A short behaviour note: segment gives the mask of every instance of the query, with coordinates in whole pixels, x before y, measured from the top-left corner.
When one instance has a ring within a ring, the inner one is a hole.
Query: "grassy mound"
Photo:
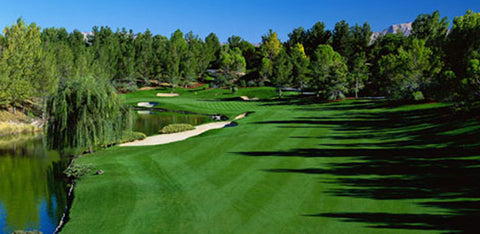
[[[182,132],[195,129],[192,125],[183,123],[179,124],[170,124],[162,128],[159,132],[159,133],[164,134],[168,134],[173,133]]]

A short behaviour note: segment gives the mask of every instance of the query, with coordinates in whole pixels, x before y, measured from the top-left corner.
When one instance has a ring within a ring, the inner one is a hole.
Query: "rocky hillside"
[[[378,32],[374,32],[371,37],[372,40],[374,40],[380,36],[382,36],[391,33],[396,33],[399,29],[405,36],[409,36],[412,30],[412,24],[410,21],[409,23],[397,24],[393,25],[382,31]]]

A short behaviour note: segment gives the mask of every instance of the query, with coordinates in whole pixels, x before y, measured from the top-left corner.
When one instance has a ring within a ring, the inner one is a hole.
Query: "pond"
[[[34,135],[30,134],[22,134],[3,137],[0,137],[0,233],[11,233],[16,230],[36,230],[46,233],[53,233],[65,209],[66,201],[66,191],[67,181],[62,172],[69,162],[68,158],[60,157],[59,152],[46,150],[44,146],[45,140],[41,134]]]
[[[212,119],[210,116],[206,116],[189,114],[182,114],[170,112],[155,111],[147,110],[138,110],[137,113],[137,118],[133,128],[134,131],[142,132],[149,136],[154,135],[165,126],[174,123],[185,123],[193,125],[193,126],[202,124],[207,122]]]
[[[67,201],[66,193],[68,181],[63,174],[63,170],[68,166],[69,157],[61,157],[57,151],[47,150],[45,146],[45,139],[42,134],[20,134],[0,138],[0,233],[11,233],[17,230],[37,230],[46,234],[54,232],[64,212]],[[168,112],[146,111],[137,112],[138,117],[133,129],[149,135],[155,135],[162,127],[172,123],[188,123],[196,126],[210,120],[210,116],[188,115]]]

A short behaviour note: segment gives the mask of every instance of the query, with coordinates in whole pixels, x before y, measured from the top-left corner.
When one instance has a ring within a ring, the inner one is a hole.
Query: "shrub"
[[[247,87],[246,82],[243,78],[241,81],[240,79],[240,86],[243,87]]]
[[[128,142],[130,142],[138,140],[142,140],[146,138],[147,137],[145,133],[139,132],[131,132],[129,133],[124,133],[123,137],[116,143],[120,144]]]
[[[159,131],[159,133],[164,134],[166,134],[180,132],[191,130],[195,129],[194,128],[192,125],[188,124],[187,124],[181,123],[183,124],[171,124],[164,127]]]
[[[67,168],[64,172],[65,173],[67,177],[71,177],[78,178],[82,176],[91,172],[94,168],[94,166],[90,164],[84,164],[86,165],[80,164],[82,165],[77,164],[73,164],[73,165]]]
[[[248,86],[249,87],[255,87],[256,85],[255,81],[251,80],[250,81],[249,80],[247,84]]]

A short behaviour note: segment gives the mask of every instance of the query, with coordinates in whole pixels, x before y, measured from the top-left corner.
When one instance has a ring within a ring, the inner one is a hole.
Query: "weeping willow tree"
[[[77,148],[89,148],[90,152],[93,152],[93,146],[110,144],[120,139],[124,130],[131,128],[131,121],[129,111],[121,102],[114,89],[108,81],[87,76],[78,78],[66,79],[61,81],[55,94],[48,100],[47,109],[49,116],[47,131],[48,137],[48,145],[52,148],[56,149]]]

